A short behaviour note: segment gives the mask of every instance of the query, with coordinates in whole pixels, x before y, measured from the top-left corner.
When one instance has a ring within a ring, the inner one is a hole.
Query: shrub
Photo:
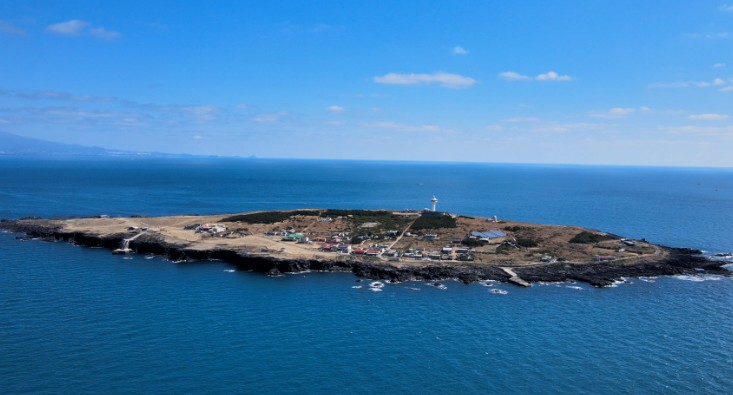
[[[607,240],[617,239],[617,237],[612,235],[606,234],[603,235],[587,231],[582,231],[568,241],[571,243],[585,244],[590,243],[595,243]]]
[[[319,211],[309,210],[296,210],[294,211],[271,211],[237,215],[224,218],[219,222],[242,222],[254,224],[270,224],[284,221],[289,218],[296,215],[313,216],[318,215]]]
[[[469,247],[478,247],[483,246],[487,243],[476,238],[472,238],[468,237],[470,238],[464,238],[461,242],[462,245]]]
[[[412,225],[411,229],[416,230],[432,229],[445,228],[456,228],[456,219],[451,216],[447,215],[422,215]]]
[[[536,247],[538,246],[538,242],[536,240],[528,238],[517,238],[516,240],[516,244],[522,247],[529,248]]]

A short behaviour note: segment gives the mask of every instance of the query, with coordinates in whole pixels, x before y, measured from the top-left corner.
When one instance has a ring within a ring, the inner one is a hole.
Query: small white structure
[[[432,206],[432,211],[434,212],[436,211],[436,207],[438,200],[434,194],[431,200]]]

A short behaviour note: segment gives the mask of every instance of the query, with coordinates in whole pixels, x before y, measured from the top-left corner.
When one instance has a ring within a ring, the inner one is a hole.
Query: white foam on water
[[[723,280],[724,276],[709,274],[702,274],[698,275],[677,275],[672,277],[679,280],[697,282],[712,281],[716,281]]]
[[[360,289],[363,287],[360,285],[354,285],[356,286],[352,286],[351,288],[356,289]]]
[[[407,289],[415,291],[419,291],[422,289],[415,287],[404,287]]]
[[[729,264],[726,264],[722,266],[722,267],[726,269],[726,270],[733,271],[733,263]]]
[[[657,277],[644,276],[637,278],[641,281],[646,282],[653,283],[655,282]]]
[[[234,269],[225,269],[224,272],[231,273],[233,273],[237,271]]]
[[[378,288],[370,287],[369,290],[375,292],[382,292],[383,290],[382,288]]]
[[[555,282],[539,281],[541,282],[537,282],[534,284],[541,286],[549,286],[562,287],[564,283],[565,284],[569,284],[566,282]]]
[[[579,286],[572,286],[568,285],[570,286],[565,286],[566,288],[578,290],[583,290],[585,289]]]
[[[500,295],[505,295],[509,293],[508,291],[496,288],[489,290],[490,293]]]
[[[134,259],[134,258],[130,256],[126,256],[122,258],[125,260],[130,260]]]

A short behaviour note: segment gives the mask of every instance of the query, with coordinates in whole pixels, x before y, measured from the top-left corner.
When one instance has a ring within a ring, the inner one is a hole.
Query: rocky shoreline
[[[518,282],[501,267],[466,264],[429,264],[418,266],[397,267],[386,262],[377,262],[355,257],[343,259],[285,259],[233,249],[213,249],[201,250],[170,243],[157,235],[143,235],[129,243],[129,249],[140,254],[155,254],[176,262],[218,260],[234,265],[239,270],[252,271],[270,275],[308,271],[351,272],[360,277],[397,282],[414,280],[435,281],[449,279],[457,279],[467,284],[475,281],[490,280],[514,283],[521,286],[525,283],[576,281],[584,282],[596,287],[609,286],[626,277],[658,276],[703,273],[725,275],[732,275],[723,266],[726,262],[712,261],[700,255],[700,251],[691,249],[663,247],[668,253],[663,259],[642,261],[632,263],[596,262],[584,264],[555,263],[539,265],[518,266],[506,265],[524,281]],[[119,247],[128,234],[121,233],[102,236],[84,232],[68,232],[57,226],[48,226],[43,224],[2,220],[0,228],[26,235],[18,237],[39,238],[46,241],[63,241],[87,247],[99,247],[113,250]]]

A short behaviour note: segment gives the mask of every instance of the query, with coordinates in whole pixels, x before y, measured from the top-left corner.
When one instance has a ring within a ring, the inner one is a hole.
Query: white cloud
[[[275,113],[260,114],[254,117],[253,120],[254,122],[263,124],[270,123],[275,123],[279,121],[288,114],[285,112],[279,112]]]
[[[326,110],[334,114],[340,114],[344,112],[345,110],[346,109],[342,106],[336,105],[333,105],[326,107]]]
[[[471,78],[456,74],[440,72],[429,74],[412,74],[390,73],[383,76],[378,76],[373,78],[374,82],[381,84],[398,85],[409,85],[432,84],[436,84],[442,87],[451,88],[466,88],[475,84],[477,81]]]
[[[726,136],[733,137],[733,125],[723,126],[709,126],[687,125],[681,126],[664,126],[658,129],[671,134],[697,136],[701,135],[710,136]]]
[[[464,48],[460,46],[455,46],[452,51],[453,54],[456,55],[467,55],[468,53],[468,51]]]
[[[202,123],[210,121],[214,119],[218,109],[213,106],[186,106],[181,109],[188,114],[194,121],[198,123]]]
[[[498,77],[504,80],[509,81],[535,80],[538,81],[571,81],[572,77],[568,75],[561,75],[553,71],[549,71],[545,73],[540,74],[534,77],[527,76],[513,71],[507,71],[498,74]]]
[[[66,35],[79,35],[90,24],[80,20],[74,19],[67,21],[50,25],[45,29],[48,31],[55,34]]]
[[[718,90],[725,92],[733,91],[733,85],[729,85],[729,86],[724,87]]]
[[[204,137],[200,135],[195,135],[191,137],[195,140],[200,140],[204,139]]]
[[[727,83],[724,79],[720,78],[716,78],[711,81],[689,81],[667,82],[652,83],[648,86],[654,88],[697,88],[718,87],[726,85]]]
[[[495,124],[491,124],[493,125],[489,125],[484,128],[488,131],[493,132],[500,132],[504,130],[504,127],[501,125]]]
[[[428,124],[416,125],[406,124],[389,121],[380,121],[366,124],[367,127],[384,129],[388,129],[400,131],[405,132],[436,132],[444,130],[436,125]]]
[[[683,38],[694,39],[715,40],[722,39],[726,39],[732,36],[730,32],[708,32],[706,33],[687,33],[683,34]]]
[[[569,81],[573,78],[567,75],[560,75],[557,73],[553,71],[549,71],[549,72],[536,76],[535,79],[539,81]]]
[[[712,66],[714,68],[722,68],[726,67],[726,64],[724,63],[717,63]]]
[[[591,112],[588,114],[592,117],[601,118],[607,118],[611,119],[624,118],[638,111],[634,108],[629,108],[615,107],[603,112]],[[640,111],[648,111],[649,109],[645,107],[641,107]]]
[[[499,78],[509,81],[529,80],[531,77],[517,73],[517,72],[510,71],[506,71],[506,72],[499,73]]]
[[[73,19],[68,21],[52,24],[46,27],[46,31],[57,35],[74,36],[78,36],[87,34],[97,38],[109,40],[116,39],[122,36],[117,32],[108,30],[103,27],[97,26],[93,26],[88,22],[76,19]]]
[[[687,118],[691,120],[714,121],[721,121],[726,120],[730,117],[728,115],[711,113],[707,113],[705,114],[694,114],[687,117]]]
[[[510,118],[502,119],[501,122],[512,123],[519,123],[536,122],[540,121],[540,119],[536,117],[514,117]]]
[[[600,123],[566,122],[561,122],[541,119],[536,117],[516,117],[499,120],[504,125],[490,125],[487,129],[493,131],[504,130],[508,132],[512,132],[518,134],[525,133],[548,134],[560,134],[574,132],[585,132],[602,130],[606,129],[608,125]]]
[[[0,33],[3,33],[11,35],[19,36],[23,36],[27,33],[22,29],[9,22],[4,21],[0,19]]]
[[[121,34],[117,32],[108,30],[102,27],[96,27],[91,29],[90,30],[90,34],[95,37],[102,39],[110,40],[120,38]]]

